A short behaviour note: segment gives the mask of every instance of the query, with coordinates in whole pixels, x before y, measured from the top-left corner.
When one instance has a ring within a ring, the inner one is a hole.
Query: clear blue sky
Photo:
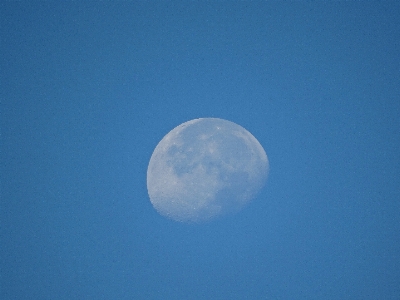
[[[41,2],[1,2],[0,88],[1,106],[0,299],[364,299],[400,299],[400,2],[219,2]],[[152,151],[165,133],[183,122],[200,117],[217,117],[232,121],[246,128],[260,141],[268,155],[271,169],[267,184],[259,196],[241,213],[203,225],[180,224],[160,216],[152,207],[147,194],[146,171]]]

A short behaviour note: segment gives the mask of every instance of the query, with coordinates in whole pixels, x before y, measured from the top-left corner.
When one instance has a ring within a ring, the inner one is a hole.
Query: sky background
[[[400,5],[398,1],[376,2],[184,2],[1,2],[0,80],[1,116],[0,299],[336,299],[400,299]],[[218,117],[237,123],[251,132],[264,147],[270,162],[270,173],[266,186],[255,200],[241,212],[206,224],[191,225],[174,222],[159,215],[149,201],[146,184],[147,166],[153,150],[165,134],[182,122],[201,117]]]

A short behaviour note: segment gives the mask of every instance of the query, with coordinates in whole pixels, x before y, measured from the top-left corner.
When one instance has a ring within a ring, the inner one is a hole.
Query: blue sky
[[[51,3],[33,2],[5,2],[1,3],[1,116],[0,299],[400,299],[400,5],[396,2],[179,2],[115,2]],[[269,180],[260,195],[243,212],[202,225],[181,224],[162,217],[151,207],[146,188],[146,170],[152,151],[166,133],[183,122],[200,117],[218,117],[237,123],[251,132],[264,147],[270,162]]]

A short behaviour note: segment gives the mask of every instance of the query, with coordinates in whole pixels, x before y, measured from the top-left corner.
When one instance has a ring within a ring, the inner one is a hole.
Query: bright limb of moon
[[[177,221],[186,222],[203,222],[224,214],[238,211],[254,198],[266,181],[269,169],[269,164],[267,156],[262,146],[252,134],[242,127],[232,122],[216,118],[199,118],[184,123],[171,130],[157,145],[150,159],[147,172],[147,186],[150,200],[155,209],[162,215]]]

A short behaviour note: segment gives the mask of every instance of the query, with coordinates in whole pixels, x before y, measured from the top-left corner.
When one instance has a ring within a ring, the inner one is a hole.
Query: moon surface
[[[152,154],[147,171],[147,187],[151,203],[160,214],[176,221],[197,223],[204,222],[225,214],[237,212],[256,196],[266,181],[269,169],[269,164],[267,156],[263,148],[254,136],[244,128],[232,122],[216,118],[199,118],[184,123],[171,130],[159,143]]]

